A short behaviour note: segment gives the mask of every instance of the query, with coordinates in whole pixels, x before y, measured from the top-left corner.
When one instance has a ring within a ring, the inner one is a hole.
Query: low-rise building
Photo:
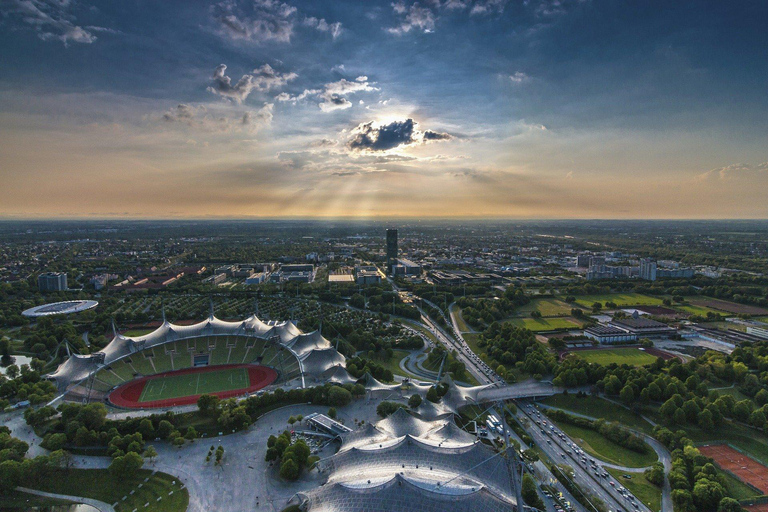
[[[610,325],[598,325],[584,329],[584,335],[590,339],[594,340],[602,344],[609,344],[635,341],[639,338],[637,335],[621,328]]]

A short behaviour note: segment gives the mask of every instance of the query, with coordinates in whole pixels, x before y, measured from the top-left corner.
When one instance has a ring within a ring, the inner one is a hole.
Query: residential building
[[[39,275],[38,278],[38,286],[39,290],[44,292],[49,291],[65,291],[68,289],[67,278],[67,274],[62,272],[47,272]]]

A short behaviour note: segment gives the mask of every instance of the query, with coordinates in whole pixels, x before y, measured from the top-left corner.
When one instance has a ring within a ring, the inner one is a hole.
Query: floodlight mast
[[[515,495],[518,512],[523,510],[523,504],[521,484],[523,467],[516,451],[509,443],[509,429],[506,421],[504,403],[499,401],[500,414],[494,407],[494,411],[498,416],[502,426],[504,434],[505,450],[505,458],[510,476],[511,493]]]

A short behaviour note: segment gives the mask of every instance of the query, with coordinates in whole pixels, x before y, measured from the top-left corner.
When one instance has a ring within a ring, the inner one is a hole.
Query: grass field
[[[390,370],[393,374],[408,377],[414,377],[405,372],[400,368],[399,364],[402,359],[408,356],[411,352],[403,350],[397,349],[393,351],[393,355],[389,360],[385,362],[378,360],[376,362],[381,365]]]
[[[247,368],[229,368],[210,372],[167,376],[155,378],[147,381],[138,402],[145,402],[177,398],[200,394],[212,393],[247,388],[250,384]]]
[[[531,316],[531,312],[538,311],[543,316],[556,316],[571,315],[571,305],[566,303],[561,300],[552,298],[547,299],[534,299],[529,303],[519,307],[516,311],[519,316]]]
[[[52,498],[43,497],[14,490],[0,497],[0,511],[22,511],[49,510],[43,507],[53,507],[59,505],[67,505],[73,503],[69,501]]]
[[[649,446],[647,453],[641,454],[623,447],[609,440],[597,432],[592,430],[579,427],[561,422],[556,422],[559,428],[575,441],[584,451],[601,460],[618,465],[634,468],[641,468],[649,466],[658,460],[654,451]]]
[[[657,511],[661,509],[661,488],[648,481],[642,473],[628,473],[622,470],[611,468],[606,468],[607,472],[611,474],[617,482],[625,487],[641,501],[649,507],[651,511]],[[624,474],[628,474],[633,478],[629,479],[623,477]]]
[[[577,329],[582,326],[577,321],[570,318],[565,318],[558,317],[554,318],[542,318],[538,319],[530,318],[513,318],[508,321],[519,327],[523,327],[535,332],[549,331],[561,329]]]
[[[681,311],[695,315],[706,317],[707,313],[711,312],[713,313],[722,314],[724,312],[702,306],[699,306],[691,304],[674,304],[671,308]]]
[[[602,365],[607,365],[614,363],[621,365],[626,364],[633,366],[640,366],[654,363],[657,358],[637,348],[613,348],[611,349],[600,349],[577,351],[572,352],[572,353],[590,363],[596,363]]]
[[[762,494],[740,480],[736,478],[729,473],[723,471],[721,474],[725,477],[729,497],[739,500],[744,500],[758,496]]]
[[[648,433],[652,432],[653,426],[641,417],[622,407],[598,397],[591,396],[581,397],[577,397],[573,394],[565,395],[561,394],[557,394],[542,400],[543,404],[595,418],[601,418],[607,421],[616,422],[620,423],[628,427]]]
[[[180,482],[173,476],[160,472],[153,474],[148,470],[142,469],[132,475],[118,478],[111,476],[107,470],[92,469],[88,470],[73,469],[55,474],[34,488],[47,492],[92,498],[111,504],[117,503],[116,512],[130,512],[136,509],[146,512],[183,512],[187,509],[189,497],[187,490],[181,488]],[[140,489],[138,484],[143,484]],[[145,507],[146,502],[150,505]]]
[[[604,307],[606,302],[612,302],[616,304],[620,307],[629,306],[648,305],[659,306],[663,305],[663,297],[650,296],[638,293],[607,293],[609,294],[586,295],[576,296],[576,303],[583,307],[591,309],[593,303],[600,302]]]

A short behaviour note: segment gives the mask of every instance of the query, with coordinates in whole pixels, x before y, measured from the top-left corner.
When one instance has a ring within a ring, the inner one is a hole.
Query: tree
[[[124,455],[114,458],[109,466],[109,470],[112,475],[118,478],[126,477],[132,475],[143,466],[144,460],[137,452],[129,452]]]
[[[737,500],[729,497],[724,497],[720,502],[718,506],[717,512],[742,512],[742,508]]]
[[[158,452],[156,450],[153,445],[148,445],[145,450],[143,456],[149,459],[151,463],[155,460],[153,459],[158,456]]]
[[[184,438],[187,440],[192,441],[198,437],[198,435],[195,429],[191,426],[189,426],[185,434]]]
[[[328,397],[329,405],[336,407],[342,407],[347,405],[352,401],[352,396],[350,392],[343,388],[339,386],[332,386],[328,393]]]
[[[280,476],[285,479],[291,481],[298,479],[300,469],[296,461],[291,458],[286,458],[281,464],[279,472]]]
[[[7,460],[0,463],[0,495],[5,495],[17,487],[21,481],[21,463],[13,460]]]
[[[632,403],[635,399],[634,388],[630,385],[626,385],[621,389],[620,396],[621,401],[628,405]]]
[[[386,401],[382,401],[377,407],[377,414],[383,418],[385,418],[392,414],[399,409],[403,407],[401,404],[393,402]]]
[[[173,425],[167,420],[161,420],[156,431],[157,436],[163,439],[168,439],[173,431],[175,430]]]
[[[337,411],[335,407],[330,407],[328,410],[328,416],[332,419],[336,419],[337,415]]]
[[[155,430],[152,423],[150,419],[145,418],[140,421],[138,429],[144,439],[149,440],[154,439],[156,436]]]
[[[409,399],[408,404],[411,409],[417,409],[422,403],[422,399],[420,395],[418,394],[413,394]]]
[[[532,476],[526,472],[523,476],[521,488],[521,492],[524,502],[531,507],[541,510],[546,510],[543,502],[537,491],[537,486]]]
[[[216,417],[219,411],[219,398],[213,395],[209,394],[204,394],[199,397],[197,402],[198,408],[200,412],[203,416],[210,417]]]

